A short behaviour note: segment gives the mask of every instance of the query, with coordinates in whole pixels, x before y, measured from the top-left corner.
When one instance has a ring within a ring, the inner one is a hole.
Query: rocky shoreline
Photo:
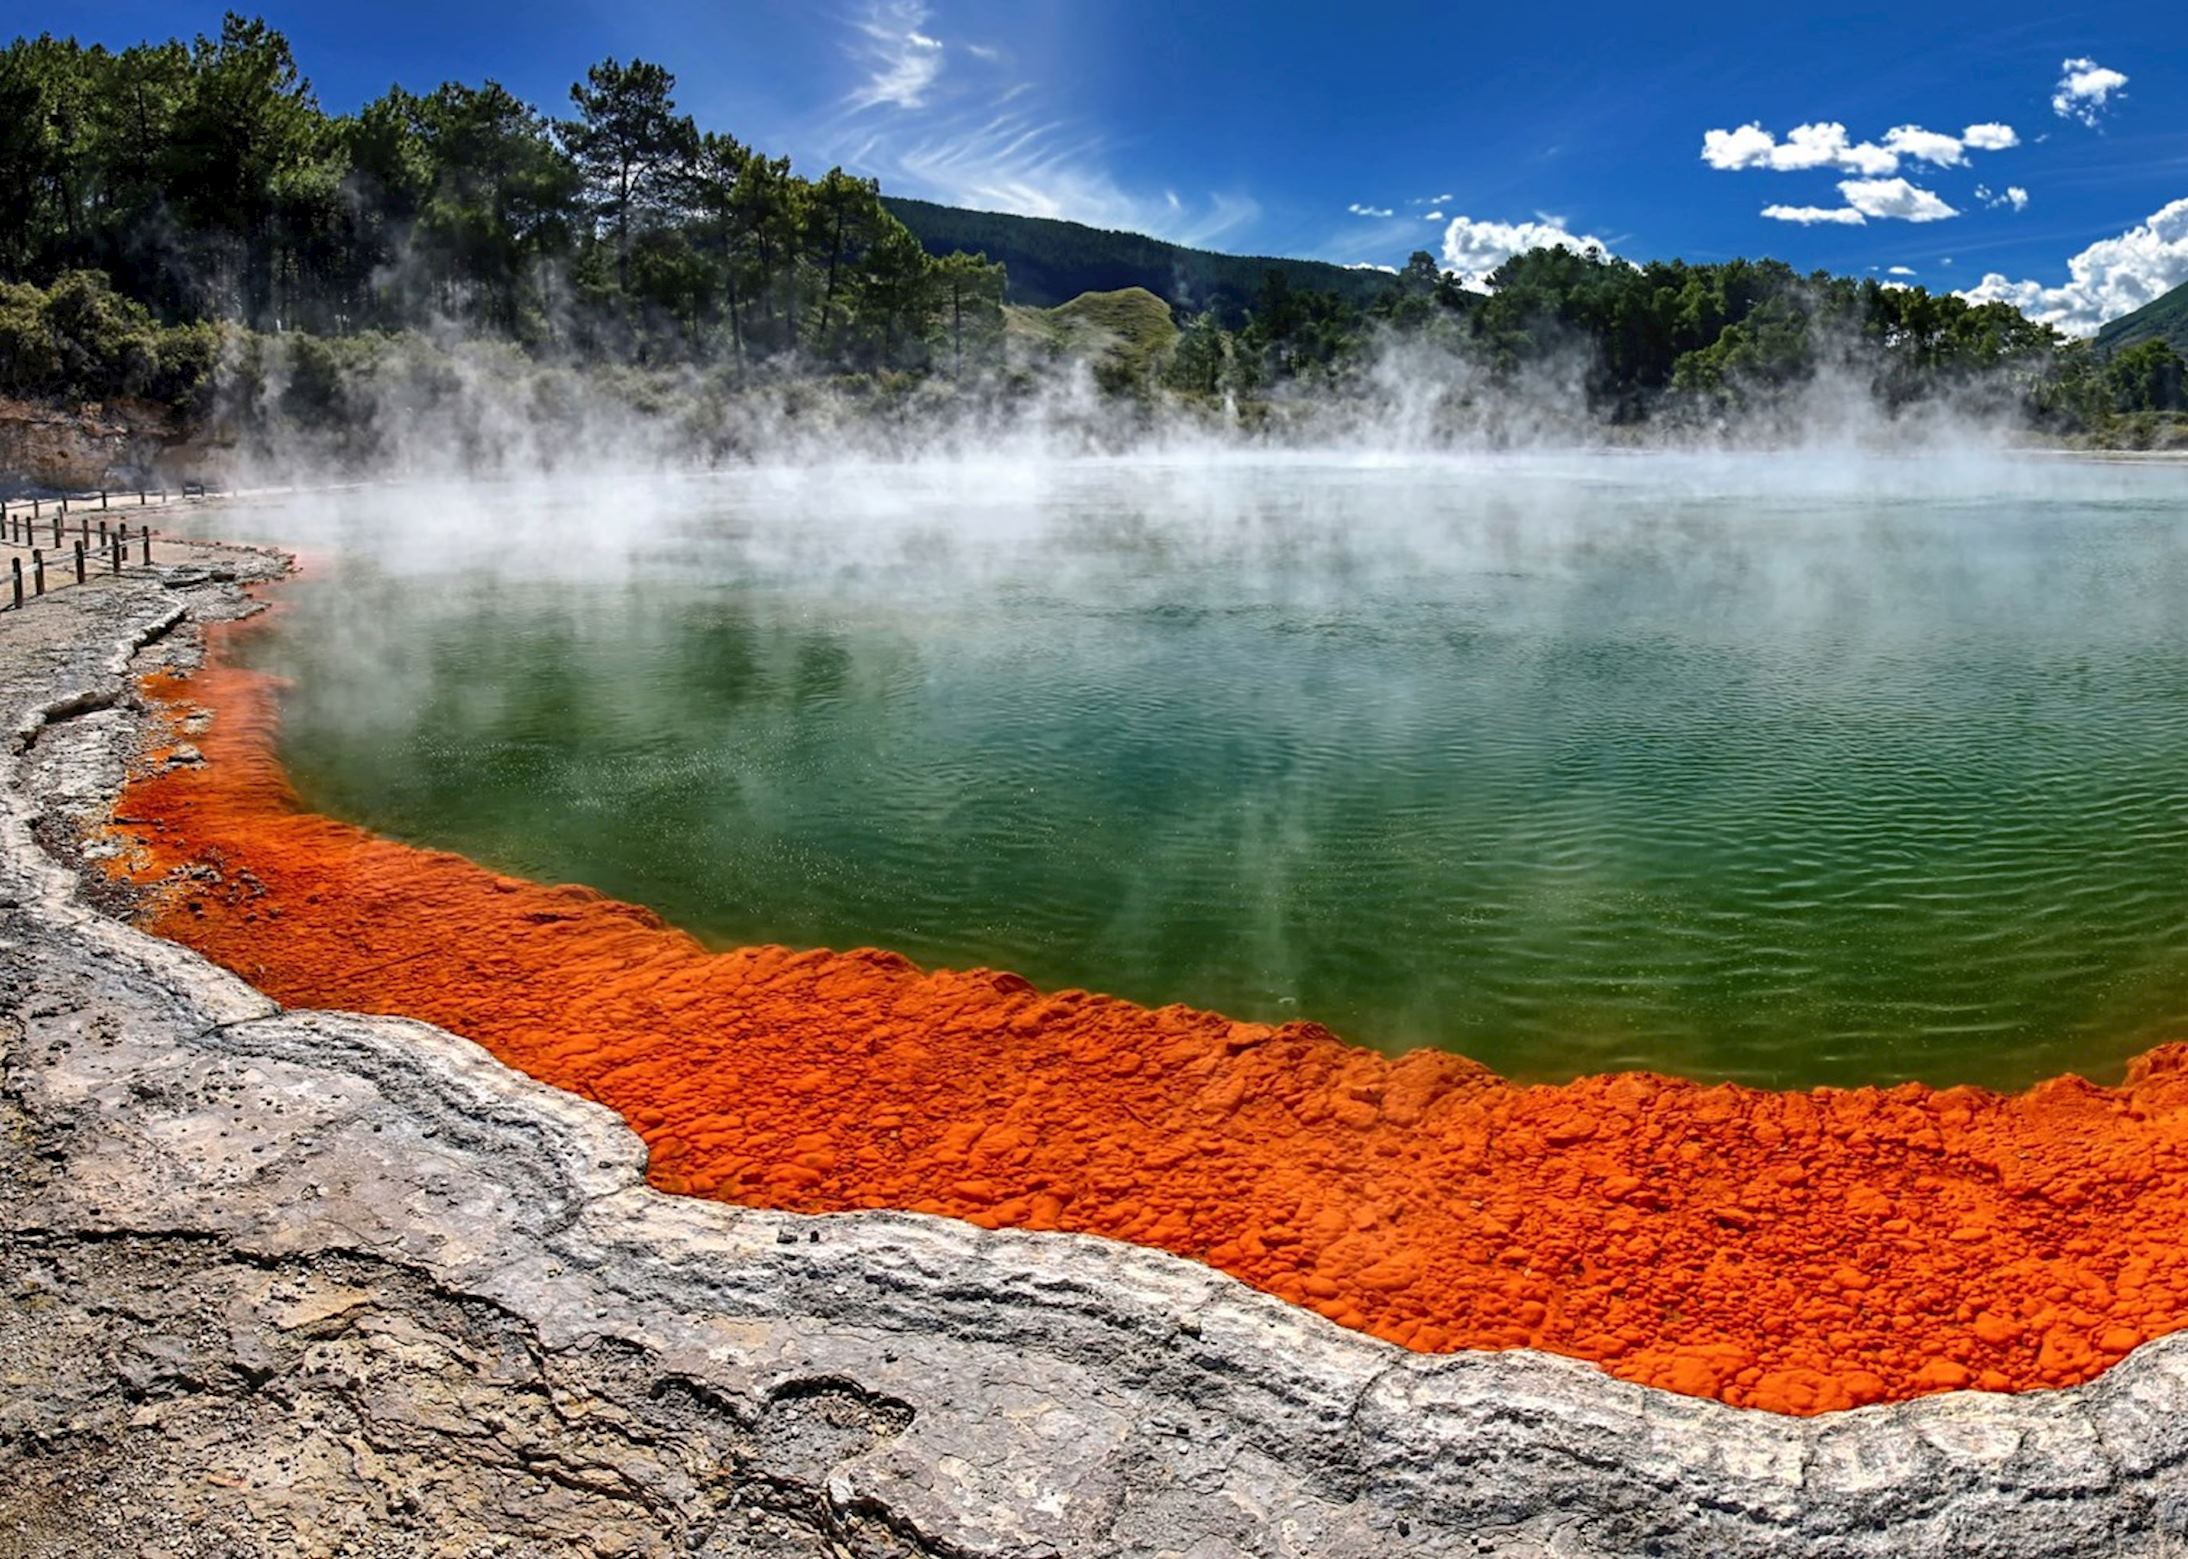
[[[0,616],[0,1368],[0,1555],[89,1554],[1323,1555],[1384,1554],[2122,1554],[2173,1551],[2188,1533],[2188,1337],[2149,1343],[2087,1387],[2002,1398],[1961,1393],[1800,1421],[1663,1394],[1535,1353],[1423,1355],[1361,1337],[1179,1257],[1084,1236],[983,1231],[958,1221],[886,1212],[807,1217],[658,1194],[643,1185],[642,1145],[609,1111],[522,1078],[457,1036],[404,1020],[285,1010],[195,955],[132,930],[86,900],[84,862],[139,744],[136,676],[195,662],[199,624],[243,611],[240,582],[279,571],[266,555],[207,551],[196,570],[102,580]]]

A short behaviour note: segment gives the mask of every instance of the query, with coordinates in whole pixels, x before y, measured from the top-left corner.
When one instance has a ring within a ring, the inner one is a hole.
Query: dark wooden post
[[[103,511],[108,508],[108,491],[102,488],[99,492],[100,509]]]
[[[45,593],[45,565],[42,552],[34,547],[32,554],[34,585],[34,593],[41,596]]]
[[[109,529],[106,521],[102,518],[98,523],[100,542],[102,548],[106,546],[109,540]]]
[[[58,549],[63,544],[62,523],[60,516],[56,515],[52,521],[53,546]]]
[[[124,547],[123,539],[117,535],[111,539],[110,546],[110,571],[115,574],[122,572]],[[110,545],[103,541],[102,545]]]
[[[24,603],[24,589],[22,565],[20,558],[10,558],[13,604],[14,608],[21,609]]]
[[[88,515],[79,515],[80,537],[88,546],[90,539],[90,521]]]
[[[41,500],[35,496],[32,501],[32,515],[34,522],[39,516]]]
[[[139,504],[140,508],[145,506],[147,502],[147,494],[143,488],[138,489]]]
[[[141,550],[142,562],[147,566],[152,565],[152,530],[147,524],[141,531]]]
[[[77,584],[81,585],[86,582],[86,550],[84,542],[80,539],[73,543],[75,571]]]

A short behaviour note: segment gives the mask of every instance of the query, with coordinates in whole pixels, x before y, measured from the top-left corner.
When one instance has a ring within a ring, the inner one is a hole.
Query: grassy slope
[[[2104,352],[2109,353],[2133,346],[2146,339],[2160,338],[2169,342],[2176,351],[2188,357],[2188,284],[2184,284],[2142,308],[2104,325],[2097,334],[2097,343]]]
[[[1013,305],[1006,309],[1006,329],[1011,338],[1038,353],[1082,357],[1138,379],[1161,362],[1175,345],[1179,333],[1168,304],[1146,289],[1135,287],[1107,292],[1086,293],[1050,310]]]
[[[1111,231],[1058,220],[973,211],[897,197],[884,197],[885,203],[934,254],[968,251],[1007,265],[1010,302],[1049,309],[1086,293],[1142,288],[1174,307],[1193,312],[1212,305],[1230,317],[1250,304],[1270,269],[1283,273],[1295,288],[1337,292],[1363,303],[1381,295],[1392,283],[1387,273],[1357,270],[1320,261],[1236,256],[1188,248],[1143,235]]]

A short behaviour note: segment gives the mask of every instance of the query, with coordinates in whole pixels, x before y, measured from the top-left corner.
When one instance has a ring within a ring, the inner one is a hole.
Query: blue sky
[[[492,76],[551,112],[563,112],[569,82],[601,55],[653,57],[679,74],[679,101],[702,121],[819,171],[834,162],[880,178],[886,191],[1124,227],[1227,250],[1393,265],[1423,247],[1463,274],[1484,272],[1516,244],[1591,241],[1630,259],[1759,256],[2000,297],[2082,331],[2188,278],[2188,6],[1841,6],[1820,14],[1754,7],[1673,10],[1580,0],[1556,6],[1201,4],[1139,0],[855,0],[851,3],[540,0],[519,8],[450,0],[263,6],[292,38],[324,103],[349,110],[387,87]],[[218,28],[220,6],[117,0],[13,8],[13,30],[48,28],[111,44]]]

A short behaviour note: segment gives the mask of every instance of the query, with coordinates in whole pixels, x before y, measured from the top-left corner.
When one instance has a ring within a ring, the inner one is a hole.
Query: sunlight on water
[[[1630,1066],[1783,1085],[1922,1079],[2016,1085],[2066,1069],[2110,1077],[2128,1054],[2188,1031],[2188,678],[2182,472],[2009,466],[1968,474],[1907,461],[1889,470],[1600,458],[1375,465],[1334,461],[883,471],[675,482],[595,501],[385,495],[278,505],[213,524],[323,545],[334,563],[288,589],[291,611],[258,657],[292,676],[283,751],[308,802],[402,838],[645,903],[711,941],[890,946],[929,964],[1007,966],[1035,980],[1267,1019],[1308,1018],[1387,1050],[1441,1044],[1530,1079]]]

